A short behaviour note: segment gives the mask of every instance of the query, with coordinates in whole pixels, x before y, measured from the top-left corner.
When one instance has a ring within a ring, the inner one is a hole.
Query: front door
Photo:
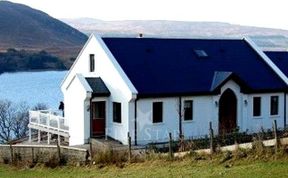
[[[237,100],[236,96],[232,90],[231,89],[227,89],[222,95],[219,102],[219,134],[231,133],[237,126]]]
[[[106,102],[104,101],[98,101],[96,102],[92,102],[92,135],[94,136],[98,136],[105,135],[105,124],[106,108],[105,110]]]

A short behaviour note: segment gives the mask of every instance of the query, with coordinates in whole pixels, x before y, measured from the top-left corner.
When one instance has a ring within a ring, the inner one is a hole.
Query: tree
[[[10,101],[6,100],[0,100],[0,142],[3,143],[8,142],[15,139],[19,139],[24,137],[27,136],[28,127],[29,119],[29,108],[26,103],[14,104]]]
[[[4,101],[0,101],[0,138],[2,143],[5,142],[12,140],[13,134],[12,135],[12,130],[13,120],[15,119],[16,111],[13,107],[11,102],[6,100]]]
[[[21,103],[16,107],[17,113],[16,111],[16,116],[13,121],[12,130],[14,135],[16,139],[22,138],[26,136],[27,136],[28,127],[29,121],[29,108],[26,103]]]

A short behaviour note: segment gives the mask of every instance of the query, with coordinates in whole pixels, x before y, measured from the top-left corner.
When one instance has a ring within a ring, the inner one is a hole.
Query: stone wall
[[[0,162],[8,161],[12,161],[11,157],[13,154],[14,160],[16,159],[20,161],[34,161],[42,163],[46,162],[53,157],[53,156],[57,158],[59,157],[58,150],[57,146],[53,145],[4,145],[0,145]],[[88,151],[89,150],[72,147],[60,146],[60,150],[61,156],[62,156],[66,159],[68,163],[71,162],[84,162],[88,159],[89,155]]]

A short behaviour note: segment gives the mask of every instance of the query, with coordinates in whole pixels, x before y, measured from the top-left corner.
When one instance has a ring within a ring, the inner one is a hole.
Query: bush
[[[59,166],[59,162],[58,158],[55,154],[53,155],[48,159],[49,160],[45,162],[45,166],[51,168],[57,168],[55,167]]]
[[[4,157],[2,158],[3,160],[4,165],[5,164],[9,164],[10,163],[10,159],[8,157]]]
[[[103,150],[102,151],[100,150],[94,154],[93,159],[92,161],[96,164],[101,164],[105,165],[114,164],[121,166],[124,163],[128,161],[128,155],[127,151],[120,150],[114,151],[113,149],[109,148]]]

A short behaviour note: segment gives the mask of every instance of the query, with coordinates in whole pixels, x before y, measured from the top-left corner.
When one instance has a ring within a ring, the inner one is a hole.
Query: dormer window
[[[208,54],[203,50],[199,49],[195,49],[194,51],[198,58],[204,58],[208,57]]]
[[[95,55],[94,54],[90,54],[90,72],[94,72],[95,68]]]

